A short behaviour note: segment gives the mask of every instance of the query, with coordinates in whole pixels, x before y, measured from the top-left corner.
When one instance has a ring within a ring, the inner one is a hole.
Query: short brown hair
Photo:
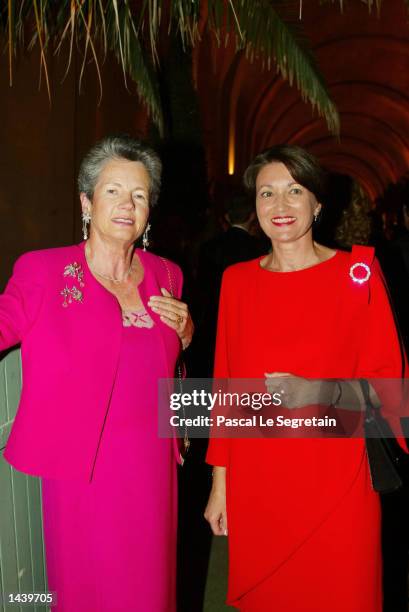
[[[245,188],[254,195],[256,188],[256,183],[257,177],[262,168],[267,165],[274,162],[280,162],[284,164],[294,180],[314,194],[318,202],[322,202],[324,198],[326,189],[326,175],[315,157],[299,146],[283,144],[271,147],[256,156],[245,172],[243,177]]]

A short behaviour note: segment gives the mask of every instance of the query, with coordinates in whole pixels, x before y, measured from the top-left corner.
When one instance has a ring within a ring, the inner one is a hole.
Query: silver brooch
[[[74,285],[71,289],[67,286],[65,286],[65,287],[60,293],[64,298],[63,307],[66,307],[74,301],[79,302],[81,303],[83,300],[83,296],[82,292],[76,287]]]
[[[64,289],[59,294],[63,296],[64,300],[62,306],[66,307],[73,302],[83,303],[83,292],[74,285],[70,289],[67,284]],[[84,283],[83,279],[84,275],[81,265],[76,262],[73,262],[64,267],[63,277],[71,277],[77,280],[78,283],[81,288],[84,287]]]
[[[371,275],[371,271],[369,266],[366,264],[362,262],[357,262],[350,267],[349,274],[353,281],[359,284],[362,284],[368,281]],[[365,276],[359,277],[355,276],[355,270],[358,268],[363,268],[365,272]]]
[[[81,265],[80,265],[76,262],[69,264],[65,267],[63,275],[65,277],[69,276],[77,279],[80,286],[80,287],[84,287],[83,277],[84,275]]]

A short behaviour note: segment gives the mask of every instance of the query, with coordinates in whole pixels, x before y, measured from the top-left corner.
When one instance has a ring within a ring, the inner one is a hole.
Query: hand
[[[299,408],[311,405],[322,404],[331,404],[334,388],[334,384],[330,382],[315,380],[311,380],[288,373],[272,372],[274,373],[265,373],[266,379],[266,386],[269,393],[279,393],[281,397],[283,407],[289,409]]]
[[[214,535],[219,536],[228,536],[227,525],[226,498],[225,492],[213,487],[205,510],[204,517],[209,523]]]
[[[181,341],[183,350],[187,348],[191,342],[194,330],[194,326],[187,305],[183,302],[173,297],[165,288],[161,288],[162,296],[151,296],[148,303],[152,310],[159,315],[161,320],[170,327],[176,331]]]

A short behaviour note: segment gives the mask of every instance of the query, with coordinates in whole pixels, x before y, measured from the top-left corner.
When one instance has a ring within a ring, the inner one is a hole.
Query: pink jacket
[[[19,407],[4,455],[8,462],[17,469],[29,474],[52,478],[76,478],[91,479],[104,423],[109,406],[118,364],[122,330],[120,309],[117,301],[91,274],[86,262],[83,243],[74,246],[31,252],[23,255],[16,262],[13,274],[0,301],[0,351],[21,342],[23,373],[23,386]],[[145,305],[151,295],[160,295],[161,286],[169,289],[171,281],[175,295],[181,296],[182,276],[179,267],[168,261],[168,270],[162,259],[150,253],[137,250],[145,271],[144,282],[140,287],[140,295]],[[175,364],[181,344],[174,330],[162,323],[157,315],[149,310],[160,331],[163,349],[157,358],[164,360],[169,377],[173,377]],[[175,459],[179,460],[178,443],[174,440]]]

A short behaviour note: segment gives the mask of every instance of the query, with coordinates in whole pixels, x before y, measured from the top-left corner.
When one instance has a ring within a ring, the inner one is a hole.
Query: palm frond
[[[44,74],[48,94],[51,101],[51,92],[47,59],[48,52],[60,53],[64,45],[68,43],[68,60],[63,80],[70,69],[75,46],[82,51],[82,61],[79,78],[80,88],[86,64],[90,55],[95,66],[100,88],[100,99],[103,95],[102,86],[101,65],[104,61],[109,48],[113,52],[121,66],[124,74],[125,86],[128,74],[135,83],[138,94],[147,107],[161,134],[163,130],[163,120],[157,76],[149,64],[149,55],[141,42],[140,25],[136,26],[136,20],[142,16],[138,13],[133,14],[128,0],[47,0],[7,0],[7,5],[0,8],[0,30],[3,29],[8,48],[10,81],[12,84],[13,64],[13,57],[18,47],[31,51],[38,44],[40,49],[40,78]],[[151,12],[158,3],[154,0],[145,0],[151,7]]]
[[[291,85],[295,84],[300,92],[303,99],[309,102],[326,121],[330,131],[335,134],[339,134],[339,116],[335,105],[329,94],[324,78],[320,72],[301,29],[299,20],[298,7],[292,4],[293,11],[288,11],[288,3],[274,2],[276,6],[286,10],[287,15],[285,20],[277,11],[270,0],[254,0],[250,3],[246,0],[237,0],[233,7],[233,2],[227,3],[227,9],[231,14],[230,25],[235,27],[239,47],[243,47],[248,58],[252,61],[257,57],[264,59],[269,69],[273,60],[283,78]],[[209,0],[209,12],[212,23],[212,28],[220,29],[224,21],[214,10],[218,4],[217,0]]]
[[[42,67],[44,70],[45,78],[46,82],[47,90],[50,103],[51,103],[51,94],[49,78],[46,58],[45,51],[45,47],[47,40],[47,29],[44,23],[44,6],[42,1],[39,9],[37,4],[37,0],[33,0],[33,6],[34,10],[36,27],[40,48],[40,84],[41,82]],[[43,34],[44,32],[45,41],[43,41]]]
[[[92,36],[92,6],[91,2],[89,3],[87,19],[86,18],[79,0],[75,0],[78,12],[86,33],[85,36],[85,46],[84,55],[79,78],[79,89],[81,89],[81,85],[86,62],[88,51],[88,47],[90,47],[94,60],[96,68],[100,90],[100,96],[99,103],[101,102],[103,91],[101,74],[98,56],[94,44]]]
[[[69,46],[68,59],[65,73],[63,77],[62,81],[64,81],[69,71],[71,65],[73,54],[73,50],[75,37],[76,25],[76,7],[75,3],[71,3],[71,7],[70,14],[65,25],[61,18],[61,26],[62,32],[59,38],[57,46],[55,50],[55,54],[59,54],[67,35],[70,34]]]
[[[379,16],[382,0],[365,0],[365,1],[368,6],[369,13],[370,12],[371,12],[374,7]]]
[[[292,10],[292,19],[288,7],[289,3],[278,0],[206,0],[208,19],[208,28],[214,33],[219,44],[224,40],[226,44],[230,34],[235,35],[237,49],[244,49],[248,58],[253,61],[257,56],[263,59],[269,69],[274,62],[280,73],[291,85],[295,84],[299,90],[303,99],[309,102],[326,121],[330,131],[335,134],[339,134],[339,116],[335,105],[330,96],[323,77],[303,36],[299,20],[299,0],[290,4],[296,11]],[[200,18],[201,0],[173,0],[169,3],[164,0],[146,0],[145,4],[150,21],[148,34],[151,39],[151,46],[155,44],[152,39],[158,37],[159,19],[159,7],[166,5],[169,12],[169,27],[173,26],[180,35],[183,43],[193,46],[200,42],[198,25]],[[281,11],[285,11],[286,18],[281,17]],[[141,23],[146,27],[146,20],[142,19]]]
[[[339,119],[337,111],[302,31],[302,0],[176,0],[7,0],[0,5],[0,28],[4,33],[8,53],[9,79],[12,84],[13,60],[17,48],[31,49],[38,44],[40,51],[40,75],[44,74],[49,95],[50,87],[46,56],[52,50],[58,52],[68,43],[67,73],[70,68],[75,46],[82,49],[81,81],[89,56],[95,65],[102,93],[101,66],[109,49],[114,53],[123,70],[125,83],[128,75],[135,83],[139,95],[146,105],[155,123],[162,129],[163,122],[157,76],[160,54],[160,43],[167,33],[177,33],[186,47],[200,44],[199,26],[204,8],[208,14],[207,26],[214,34],[219,44],[227,43],[231,35],[235,37],[237,49],[244,49],[248,59],[262,58],[268,69],[274,62],[280,73],[291,85],[295,84],[304,99],[309,102],[326,121],[331,132],[339,133]],[[365,0],[369,11],[380,10],[382,0]],[[343,10],[343,0],[319,0],[322,4],[331,2],[337,10]],[[409,0],[402,0],[409,9]]]
[[[375,8],[378,16],[381,8],[382,0],[355,0],[358,2],[367,4],[369,13]],[[344,9],[344,0],[319,0],[319,4],[338,4],[341,11],[341,13]],[[404,0],[405,3],[408,0]]]
[[[12,0],[8,0],[8,50],[9,72],[9,83],[12,87],[12,65],[13,59],[14,39],[13,34],[14,12],[14,6]]]
[[[123,67],[124,73],[128,73],[136,85],[139,96],[147,106],[148,110],[160,133],[163,134],[163,117],[157,75],[144,50],[139,39],[138,30],[128,0],[123,0],[118,10],[118,15],[113,20],[109,10],[114,10],[111,4],[106,14],[106,32],[107,44]],[[118,37],[122,41],[119,45]]]

